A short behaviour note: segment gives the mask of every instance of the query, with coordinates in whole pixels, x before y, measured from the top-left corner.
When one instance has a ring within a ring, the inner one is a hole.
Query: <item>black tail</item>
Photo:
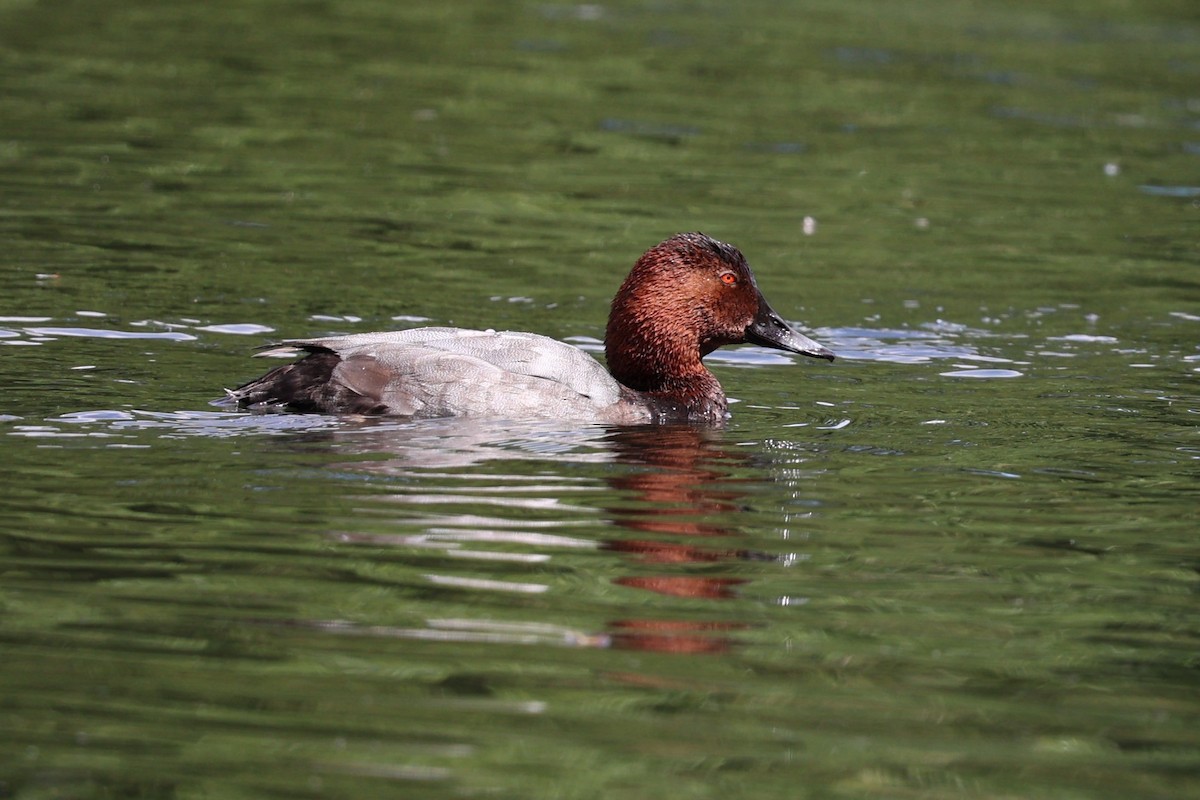
[[[333,350],[312,350],[304,359],[271,370],[261,377],[226,392],[226,397],[214,402],[216,404],[254,410],[286,410],[304,412],[323,412],[339,410],[339,396],[347,390],[332,380],[333,371],[342,359]]]

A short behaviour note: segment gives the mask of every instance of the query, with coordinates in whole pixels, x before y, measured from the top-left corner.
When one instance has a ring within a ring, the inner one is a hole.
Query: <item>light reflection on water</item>
[[[144,444],[149,433],[165,441],[173,437],[288,434],[332,447],[329,474],[370,476],[361,493],[344,495],[371,523],[368,529],[340,529],[327,534],[340,547],[395,551],[417,570],[408,580],[434,589],[471,595],[538,595],[552,590],[553,582],[498,575],[499,568],[550,567],[565,554],[602,551],[616,554],[637,569],[612,578],[612,586],[690,601],[737,601],[754,582],[747,576],[679,574],[680,567],[743,562],[791,565],[799,561],[796,553],[764,551],[746,546],[735,517],[754,489],[728,480],[729,473],[751,466],[753,452],[728,444],[721,432],[689,426],[617,428],[467,420],[351,421],[313,415],[95,411],[61,415],[36,426],[14,425],[12,434],[52,441],[65,437],[129,438]],[[287,620],[325,633],[463,643],[559,644],[671,653],[728,653],[748,624],[723,617],[659,618],[648,607],[645,614],[625,613],[608,621],[602,630],[574,630],[550,623],[499,623],[485,619],[463,619],[450,626],[430,617],[423,627],[360,625],[338,620]],[[790,451],[779,478],[794,482],[808,454]],[[584,477],[573,473],[605,466],[603,477]],[[770,600],[781,605],[800,602],[791,595]],[[523,475],[523,464],[537,464],[539,474]],[[561,475],[545,471],[554,463],[562,466]],[[393,525],[413,532],[389,533]]]
[[[1029,332],[1015,332],[975,327],[940,319],[907,327],[841,327],[816,329],[812,335],[835,350],[839,359],[904,364],[924,364],[939,360],[955,360],[973,362],[959,370],[941,373],[948,377],[1000,378],[1019,377],[1025,371],[1012,368],[977,368],[975,362],[1029,367],[1030,361],[999,354],[1013,352],[1019,344],[1025,357],[1071,358],[1084,351],[1085,345],[1120,345],[1118,337],[1100,333],[1084,332],[1038,336]],[[0,345],[43,345],[63,337],[105,340],[137,339],[187,342],[212,334],[262,337],[263,342],[271,341],[272,327],[252,322],[239,323],[203,324],[198,320],[167,322],[146,320],[129,324],[133,327],[162,328],[147,331],[67,326],[21,326],[0,330]],[[780,366],[805,359],[770,348],[744,346],[717,350],[705,358],[709,364],[737,367]],[[588,336],[567,336],[564,340],[596,355],[603,354],[603,341]],[[1183,323],[1194,321],[1196,316],[1185,311],[1169,312],[1170,319]],[[343,317],[313,317],[319,321],[361,323],[361,318],[351,315]],[[1056,308],[1039,308],[1024,315],[1031,320],[1060,311]],[[9,317],[0,318],[0,322],[52,321],[44,317]],[[1137,348],[1125,348],[1118,351],[1131,355],[1147,352]],[[1196,358],[1195,354],[1181,354],[1185,363]],[[341,326],[338,332],[361,332]]]
[[[561,729],[580,721],[628,737],[629,714],[608,711],[610,705],[686,703],[670,716],[636,714],[639,742],[664,741],[705,758],[726,758],[732,745],[723,737],[697,742],[691,727],[740,726],[747,754],[778,750],[774,731],[808,714],[840,720],[839,729],[796,729],[806,750],[878,740],[878,715],[858,706],[888,707],[910,731],[922,731],[930,703],[974,721],[979,700],[963,684],[990,692],[1031,691],[1058,680],[1056,654],[1062,611],[1081,603],[1088,615],[1068,637],[1081,683],[1100,683],[1110,668],[1103,654],[1074,640],[1107,632],[1090,621],[1126,600],[1097,591],[1100,573],[1134,567],[1160,547],[1178,551],[1177,536],[1126,557],[1125,526],[1141,524],[1137,505],[1108,507],[1117,528],[1096,527],[1094,505],[1124,479],[1128,496],[1161,503],[1133,463],[1113,465],[1098,447],[1109,427],[1038,429],[1046,410],[1018,393],[1003,403],[967,403],[968,393],[947,393],[909,408],[903,391],[956,371],[973,377],[1017,365],[1035,382],[1042,354],[1091,380],[1092,356],[1171,356],[1106,333],[1024,330],[1016,334],[936,320],[911,327],[864,326],[818,329],[842,359],[825,370],[754,348],[722,351],[743,396],[730,431],[460,420],[354,420],[322,416],[106,408],[5,421],[4,434],[71,452],[67,464],[94,450],[138,448],[133,461],[110,460],[97,498],[95,531],[85,510],[65,528],[20,533],[24,545],[67,550],[44,577],[35,559],[22,564],[28,591],[48,591],[47,608],[68,602],[61,586],[94,587],[102,613],[66,608],[52,647],[155,650],[175,670],[211,650],[220,658],[221,680],[202,674],[194,696],[226,716],[240,713],[240,698],[219,693],[231,676],[258,676],[257,702],[319,709],[301,716],[308,734],[333,742],[352,724],[327,708],[353,707],[374,729],[333,749],[317,744],[305,772],[453,784],[510,738],[561,748]],[[1017,723],[1059,731],[1061,718],[1039,721],[1037,704],[1015,704],[1000,724],[970,723],[972,735],[999,746]],[[1142,437],[1159,409],[1145,399],[1091,389],[1082,401],[1139,418]],[[228,480],[219,493],[256,499],[224,519],[193,486]],[[187,459],[199,448],[220,448],[204,458],[220,475],[178,474],[152,466]],[[270,707],[255,718],[271,720],[295,748],[287,719]],[[509,727],[512,719],[556,730],[548,739]],[[959,724],[948,723],[923,745],[937,752]],[[120,695],[138,691],[119,675],[106,680]],[[780,379],[805,393],[774,400]],[[1200,457],[1177,439],[1180,464]],[[897,682],[914,701],[911,711],[895,697]],[[135,713],[127,724],[144,736],[147,723]],[[858,389],[873,369],[890,376]],[[18,646],[48,647],[32,632]],[[195,334],[205,344],[225,335],[211,330]],[[1042,446],[1022,450],[1031,428]],[[948,675],[947,687],[927,685],[931,676]],[[1063,514],[1081,523],[1064,533]],[[686,736],[670,719],[687,720]]]
[[[1024,377],[1032,370],[1063,369],[1055,361],[1107,353],[1119,354],[1130,368],[1153,368],[1177,359],[1183,368],[1200,372],[1200,354],[1174,353],[1168,358],[1143,348],[1124,346],[1118,337],[1103,333],[1013,333],[939,320],[908,327],[845,327],[817,329],[813,335],[833,348],[841,362],[870,362],[917,366],[945,361],[953,368],[939,371],[940,377],[992,380]],[[221,437],[340,429],[344,421],[317,415],[247,414],[193,410],[169,412],[134,409],[95,409],[70,412],[32,424],[13,425],[8,434],[45,440],[82,437],[119,439],[122,433],[158,429],[164,437],[187,436]],[[521,458],[528,452],[547,459],[557,455],[573,460],[605,460],[609,455],[593,447],[597,433],[584,426],[552,426],[539,435],[508,439],[494,424],[426,421],[416,425],[388,419],[375,424],[402,431],[407,458],[426,467],[465,465],[488,459]],[[183,342],[214,334],[259,335],[271,332],[270,327],[253,323],[206,325],[192,319],[187,323],[136,323],[170,328],[156,332],[50,326],[20,327],[0,333],[11,338],[0,343],[45,345],[60,337],[106,340],[154,338]],[[763,368],[796,363],[809,368],[804,359],[765,348],[746,346],[719,350],[707,357],[710,364],[727,367]],[[830,431],[852,424],[852,417],[834,417],[819,425],[809,421],[779,423],[783,428],[808,427]],[[730,397],[734,408],[800,410],[795,405],[766,406],[753,397]],[[591,337],[574,336],[566,340],[590,352],[602,355],[603,343]],[[1174,311],[1167,318],[1182,326],[1195,321],[1195,315]],[[1059,308],[1041,308],[1024,315],[1032,319],[1058,312]],[[77,365],[72,370],[96,370],[95,364]],[[179,328],[192,328],[197,334],[184,333]],[[8,321],[23,321],[27,318],[7,317]]]

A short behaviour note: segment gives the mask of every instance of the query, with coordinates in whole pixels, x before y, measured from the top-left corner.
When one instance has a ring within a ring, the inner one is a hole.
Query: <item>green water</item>
[[[216,2],[201,4],[0,1],[0,422],[5,490],[0,506],[0,797],[1179,798],[1200,795],[1200,546],[1200,17],[1193,2],[676,2],[562,3]],[[726,431],[348,420],[220,414],[207,401],[263,369],[248,353],[273,338],[436,324],[525,329],[596,346],[614,289],[639,253],[674,232],[699,229],[742,247],[772,305],[840,354],[832,366],[742,348],[709,358],[735,404]]]

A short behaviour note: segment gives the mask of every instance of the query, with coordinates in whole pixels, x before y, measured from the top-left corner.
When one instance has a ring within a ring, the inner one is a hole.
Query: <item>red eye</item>
[[[738,282],[738,278],[736,274],[732,272],[725,272],[721,274],[720,278],[723,283],[728,286],[735,286]]]

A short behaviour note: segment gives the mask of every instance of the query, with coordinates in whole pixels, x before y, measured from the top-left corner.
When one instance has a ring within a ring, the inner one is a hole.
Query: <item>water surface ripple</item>
[[[1200,504],[1200,283],[1196,280],[1198,27],[1192,3],[896,4],[666,3],[279,3],[262,0],[185,4],[0,2],[0,378],[0,438],[5,468],[0,537],[0,797],[1004,798],[1163,799],[1200,796],[1196,509]],[[772,307],[839,354],[833,365],[754,347],[724,348],[707,359],[734,401],[727,428],[618,428],[516,420],[409,420],[231,413],[208,402],[278,362],[250,359],[255,347],[284,338],[431,325],[539,331],[600,354],[609,300],[638,253],[675,232],[699,229],[743,248]]]

